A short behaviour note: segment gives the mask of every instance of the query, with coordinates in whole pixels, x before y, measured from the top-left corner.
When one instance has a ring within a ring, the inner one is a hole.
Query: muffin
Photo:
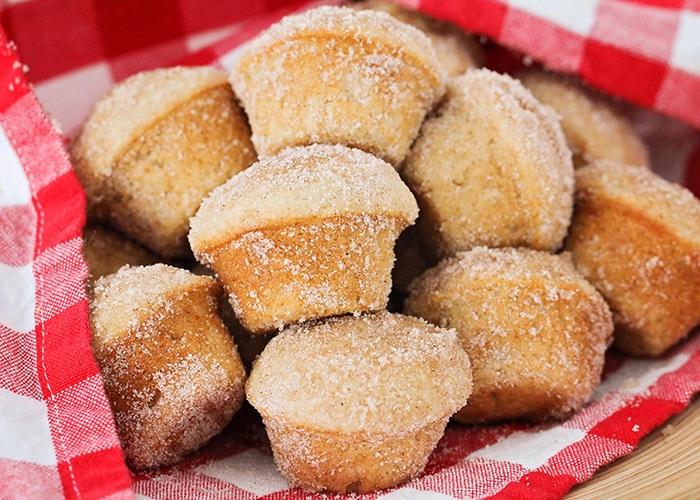
[[[357,9],[370,9],[383,11],[388,13],[400,20],[421,30],[430,38],[436,53],[437,58],[448,76],[457,76],[470,69],[478,68],[483,66],[485,57],[483,48],[473,35],[463,30],[451,22],[436,19],[422,12],[404,7],[396,3],[385,0],[362,0],[362,1],[346,4],[350,7]]]
[[[141,245],[104,224],[88,222],[83,229],[82,235],[83,239],[83,255],[90,273],[88,283],[89,287],[99,278],[116,272],[125,265],[140,266],[155,264],[161,262],[160,258]]]
[[[438,328],[419,319],[383,311],[378,313],[336,317],[288,327],[272,339],[254,365],[246,389],[248,401],[261,413],[269,438],[276,464],[292,485],[311,491],[337,493],[366,493],[398,485],[418,475],[424,468],[430,454],[443,434],[450,416],[467,402],[471,389],[470,360],[460,346],[454,331]]]
[[[565,245],[578,269],[593,283],[610,304],[615,320],[615,347],[625,353],[636,356],[658,356],[685,337],[700,321],[700,201],[688,190],[663,178],[649,170],[608,161],[600,160],[576,170],[576,206],[570,233]]]
[[[384,12],[372,10],[357,10],[336,6],[321,6],[298,14],[287,16],[257,37],[232,64],[230,80],[250,120],[253,142],[260,155],[274,155],[286,147],[307,145],[316,143],[341,144],[367,151],[394,165],[403,159],[417,133],[424,116],[442,95],[444,87],[444,73],[429,39],[424,33]]]
[[[476,69],[449,80],[445,98],[438,109],[426,120],[401,170],[401,175],[416,196],[421,212],[418,223],[427,254],[435,264],[440,259],[477,246],[501,247],[524,246],[540,250],[555,251],[559,249],[567,232],[572,212],[574,187],[571,154],[557,117],[550,108],[541,104],[514,78],[485,69]]]
[[[188,271],[163,264],[135,267],[125,266],[116,273],[97,279],[90,301],[90,324],[92,331],[92,349],[103,379],[105,390],[113,411],[117,430],[128,464],[133,468],[139,470],[171,465],[203,446],[226,426],[243,403],[246,372],[233,341],[218,312],[223,296],[221,286],[211,277],[197,276]]]
[[[414,197],[392,166],[369,153],[339,145],[313,145],[286,149],[277,155],[264,158],[213,191],[191,220],[190,243],[196,258],[213,270],[228,292],[231,305],[244,328],[254,333],[266,332],[294,322],[351,312],[376,311],[385,308],[391,288],[391,273],[394,260],[394,244],[400,232],[416,219],[418,210]]]
[[[575,167],[579,167],[599,159],[608,160],[650,168],[649,152],[645,143],[623,111],[621,104],[587,86],[578,77],[531,67],[517,75],[524,86],[530,90],[537,99],[553,108],[561,117],[561,125],[572,153]]]
[[[175,67],[141,72],[119,83],[97,103],[70,147],[74,169],[87,195],[88,213],[91,217],[107,223],[165,259],[192,257],[187,240],[190,219],[207,193],[255,161],[256,154],[250,139],[250,129],[224,73],[211,67]]]
[[[402,312],[421,317],[438,326],[455,329],[472,363],[473,391],[468,404],[453,416],[460,423],[494,422],[519,419],[533,421],[567,418],[589,401],[600,381],[606,352],[612,338],[613,324],[610,310],[603,298],[574,267],[567,255],[557,255],[530,249],[477,247],[444,260],[413,281]]]

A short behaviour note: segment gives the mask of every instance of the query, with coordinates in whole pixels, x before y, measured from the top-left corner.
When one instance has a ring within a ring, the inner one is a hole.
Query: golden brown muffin
[[[468,404],[452,418],[463,423],[488,422],[516,419],[538,420],[566,417],[578,410],[589,400],[600,381],[606,350],[610,343],[613,330],[612,314],[602,296],[576,270],[567,255],[557,255],[525,248],[493,249],[478,247],[442,261],[414,281],[404,307],[404,313],[418,316],[442,327],[455,329],[472,363],[474,388]]]
[[[189,218],[194,214],[202,199],[209,191],[249,165],[256,159],[246,118],[237,104],[225,74],[211,67],[177,67],[140,72],[118,84],[96,104],[71,147],[74,167],[88,197],[88,214],[106,222],[164,258],[191,257],[186,237],[189,227]]]
[[[475,69],[483,66],[485,57],[481,44],[469,33],[450,22],[436,19],[419,11],[409,9],[391,1],[379,0],[363,0],[361,1],[347,4],[350,8],[379,10],[389,13],[394,17],[421,30],[430,38],[439,61],[443,66],[448,76],[456,76],[463,73],[468,69]]]
[[[605,159],[650,168],[649,152],[642,138],[634,129],[629,119],[624,113],[619,103],[587,86],[579,79],[573,76],[540,69],[530,68],[517,75],[525,87],[529,89],[537,99],[553,108],[561,117],[561,125],[573,154],[574,167],[579,167],[597,159]]]
[[[254,365],[246,389],[247,399],[262,415],[270,441],[275,462],[291,484],[308,490],[338,493],[365,493],[394,486],[416,476],[423,470],[430,454],[443,434],[450,415],[465,404],[471,391],[471,373],[469,359],[461,347],[454,331],[439,328],[419,319],[383,311],[378,313],[330,318],[289,327],[272,339]]]
[[[185,270],[161,264],[136,267],[125,266],[116,273],[97,279],[90,305],[90,322],[93,334],[92,348],[103,378],[106,392],[114,413],[118,433],[129,465],[136,470],[170,465],[179,461],[187,454],[201,447],[226,426],[243,403],[246,372],[231,337],[218,313],[223,294],[220,285],[211,277],[197,276]]]
[[[375,311],[385,308],[391,287],[391,271],[394,260],[394,243],[400,232],[415,220],[418,210],[413,196],[392,166],[369,153],[339,145],[313,145],[286,149],[277,155],[262,159],[215,190],[204,201],[191,223],[190,242],[196,258],[213,269],[229,294],[229,299],[244,328],[255,333],[268,331],[292,322],[350,312]]]
[[[134,266],[150,265],[161,262],[160,258],[141,245],[103,224],[97,223],[87,223],[83,230],[83,255],[90,272],[89,285],[99,278],[116,272],[123,266],[127,264]]]
[[[384,12],[369,10],[357,10],[336,6],[322,6],[284,18],[256,38],[232,66],[229,79],[249,118],[253,134],[252,139],[260,155],[273,155],[286,147],[321,143],[342,144],[368,151],[395,165],[403,159],[426,114],[443,93],[444,73],[430,41],[424,33]]]
[[[688,334],[700,321],[700,201],[687,189],[666,180],[649,170],[602,160],[576,170],[577,191],[575,211],[570,234],[565,244],[579,270],[593,283],[609,302],[615,318],[615,347],[626,353],[639,356],[655,356],[661,354]]]
[[[573,206],[573,169],[570,152],[557,118],[551,110],[540,103],[516,80],[509,76],[482,69],[470,71],[449,81],[445,99],[439,109],[427,119],[407,158],[401,174],[416,196],[421,212],[418,223],[429,254],[433,255],[434,260],[481,245],[494,247],[525,246],[540,250],[555,251],[560,247],[568,229]]]

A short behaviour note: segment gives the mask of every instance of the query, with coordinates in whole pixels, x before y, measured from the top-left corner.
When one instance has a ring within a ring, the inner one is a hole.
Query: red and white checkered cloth
[[[63,147],[67,136],[80,124],[97,98],[119,80],[139,70],[178,63],[211,63],[226,67],[236,47],[285,14],[311,5],[308,1],[248,1],[243,4],[213,1],[76,0],[72,2],[10,0],[0,3],[0,347],[0,499],[105,498],[199,499],[310,498],[298,490],[290,490],[273,463],[259,423],[250,410],[237,416],[232,426],[203,450],[172,469],[144,475],[133,475],[125,466],[108,405],[90,349],[86,299],[82,286],[87,270],[80,253],[84,197]],[[556,0],[447,0],[403,2],[488,37],[559,70],[576,73],[598,87],[648,109],[635,112],[635,124],[652,148],[654,168],[671,180],[682,182],[700,194],[700,1],[662,0],[560,2]],[[700,336],[694,335],[659,360],[632,360],[609,353],[605,379],[588,407],[564,423],[539,426],[516,424],[471,428],[451,423],[422,476],[399,489],[364,497],[388,499],[501,498],[558,498],[607,463],[630,452],[644,435],[684,408],[700,387]],[[53,127],[59,122],[65,137]]]

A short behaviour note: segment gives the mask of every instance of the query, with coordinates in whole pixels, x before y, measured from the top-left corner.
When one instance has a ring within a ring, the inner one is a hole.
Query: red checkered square
[[[268,12],[267,6],[259,2],[231,2],[209,1],[194,2],[186,0],[179,0],[177,4],[181,13],[182,22],[187,33],[193,33],[206,31],[246,20],[250,18],[263,15]]]
[[[16,3],[2,12],[2,24],[8,35],[18,45],[22,61],[31,69],[30,77],[32,81],[39,81],[104,58],[105,54],[101,45],[101,33],[93,0],[74,0],[68,4],[61,0],[41,0]]]
[[[156,46],[180,39],[186,34],[178,4],[169,0],[153,0],[146,2],[139,0],[121,0],[116,2],[111,0],[93,0],[94,7],[98,22],[98,27],[105,56],[110,59],[132,52],[141,50],[147,47]]]
[[[661,424],[671,415],[677,413],[685,407],[677,402],[650,398],[638,397],[627,405],[592,428],[588,433],[629,444],[634,447],[644,435],[654,428]]]
[[[583,77],[594,86],[618,96],[624,96],[632,101],[644,106],[651,107],[668,71],[668,66],[664,63],[641,59],[636,55],[623,49],[619,49],[595,40],[589,40],[586,44],[580,70]]]
[[[0,367],[0,390],[6,390],[24,396],[39,400],[43,397],[38,377],[36,358],[36,346],[34,332],[23,333],[16,331],[0,323]]]
[[[39,191],[35,196],[35,204],[40,210],[49,205],[53,206],[51,212],[41,214],[44,233],[37,241],[37,252],[52,248],[73,237],[76,230],[80,231],[85,221],[85,206],[84,193],[73,171],[68,171]]]
[[[40,366],[40,377],[45,380],[44,388],[45,397],[49,397],[97,374],[98,371],[90,353],[77,354],[74,349],[76,342],[88,346],[90,342],[90,332],[87,323],[87,301],[83,300],[70,305],[57,315],[49,319],[39,327],[38,340],[41,351],[43,355],[39,360]],[[76,276],[59,269],[57,274],[76,280]],[[59,293],[63,292],[67,295],[75,294],[75,290],[61,290],[68,287],[56,287]]]
[[[438,0],[422,0],[420,4],[420,10],[440,19],[446,19],[470,31],[481,34],[485,34],[495,38],[499,37],[508,8],[502,2],[494,0],[476,0],[468,2],[449,2]]]
[[[88,499],[133,500],[134,496],[129,477],[125,472],[124,461],[121,449],[113,448],[98,452],[72,457],[68,462],[61,462],[57,465],[62,479],[63,493],[67,499]]]

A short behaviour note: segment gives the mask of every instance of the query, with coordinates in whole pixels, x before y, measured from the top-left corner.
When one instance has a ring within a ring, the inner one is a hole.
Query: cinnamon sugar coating
[[[615,318],[615,346],[625,353],[640,356],[658,356],[687,336],[691,329],[700,323],[700,201],[687,189],[662,178],[648,169],[600,160],[577,170],[576,177],[577,188],[576,207],[570,233],[565,245],[579,270],[593,283],[609,302]]]
[[[560,248],[567,231],[572,211],[574,186],[571,155],[557,117],[551,109],[541,104],[516,79],[481,68],[449,80],[445,99],[440,106],[426,121],[407,158],[401,174],[416,196],[421,212],[418,223],[428,250],[435,262],[440,258],[481,245],[494,247],[525,246],[541,250],[554,251]]]
[[[162,264],[138,267],[125,266],[116,273],[97,279],[90,302],[90,322],[93,336],[92,347],[114,415],[118,433],[128,464],[135,469],[147,469],[174,464],[190,453],[202,447],[228,424],[243,403],[246,372],[230,335],[218,313],[222,295],[222,289],[213,278],[195,275],[187,271]]]
[[[192,257],[186,238],[191,218],[202,199],[209,191],[249,165],[257,158],[250,137],[250,129],[224,74],[211,67],[176,67],[141,72],[119,83],[97,103],[70,148],[75,171],[87,195],[89,215],[110,224],[163,258]]]
[[[282,19],[252,41],[233,65],[230,74],[230,81],[250,120],[253,142],[260,155],[272,155],[287,147],[320,143],[343,144],[368,151],[396,166],[403,159],[425,116],[444,91],[444,73],[430,41],[423,32],[383,12],[368,10],[359,11],[339,6],[321,6]]]
[[[438,328],[420,319],[384,312],[336,317],[288,327],[272,339],[254,365],[246,388],[247,398],[263,417],[277,464],[292,484],[309,490],[341,493],[368,492],[393,486],[419,474],[440,437],[450,416],[467,401],[471,390],[471,372],[469,359],[461,347],[454,331]]]
[[[611,312],[603,298],[574,267],[567,255],[557,255],[525,248],[498,249],[478,247],[443,260],[414,281],[404,305],[404,313],[419,316],[439,326],[455,329],[472,363],[474,389],[467,405],[454,415],[454,419],[463,423],[490,422],[517,419],[539,420],[566,417],[578,410],[589,400],[600,381],[606,350],[611,341],[613,328]]]

